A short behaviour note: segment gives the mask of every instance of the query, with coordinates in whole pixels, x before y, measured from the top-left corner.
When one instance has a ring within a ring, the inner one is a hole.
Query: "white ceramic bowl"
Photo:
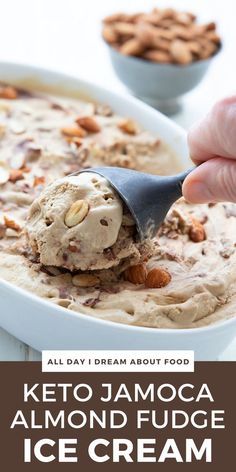
[[[236,334],[236,318],[203,328],[173,330],[175,329],[157,329],[129,326],[101,320],[81,314],[70,311],[39,298],[0,279],[0,326],[26,343],[39,350],[50,349],[193,349],[197,360],[215,360],[232,340]],[[109,104],[119,114],[133,118],[152,132],[157,134],[173,148],[181,160],[183,167],[187,167],[189,163],[185,132],[167,118],[148,106],[131,97],[123,97],[105,89],[97,86],[63,74],[23,65],[0,63],[0,80],[16,85],[31,86],[45,91],[85,97]]]
[[[132,56],[126,56],[118,52],[111,46],[107,44],[112,65],[117,75],[121,81],[134,95],[150,105],[168,115],[172,115],[178,112],[181,108],[181,102],[180,97],[195,88],[204,78],[211,63],[218,53],[220,49],[212,56],[207,59],[195,62],[187,65],[167,64],[154,63],[149,61]]]

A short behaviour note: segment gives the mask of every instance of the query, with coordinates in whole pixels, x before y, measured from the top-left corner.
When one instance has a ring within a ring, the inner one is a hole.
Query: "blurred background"
[[[196,13],[200,22],[217,21],[218,30],[223,40],[223,49],[213,62],[202,83],[194,90],[183,98],[184,106],[182,111],[173,117],[178,123],[187,128],[204,114],[217,99],[236,92],[236,56],[235,52],[236,38],[236,0],[216,1],[212,0],[96,0],[1,0],[0,60],[13,61],[38,65],[70,73],[106,86],[122,93],[128,93],[116,76],[109,61],[107,48],[101,37],[101,21],[104,16],[119,11],[129,12],[148,11],[155,7],[171,7]]]
[[[218,99],[236,92],[236,4],[235,0],[155,0],[24,0],[0,0],[1,25],[0,30],[0,61],[11,61],[31,64],[69,73],[97,83],[124,94],[128,93],[116,76],[109,59],[107,47],[101,37],[101,20],[105,16],[118,11],[128,12],[149,11],[155,7],[172,7],[176,9],[190,11],[197,14],[200,22],[216,21],[223,43],[222,51],[217,55],[203,81],[198,87],[183,98],[183,110],[172,118],[188,130],[192,123],[203,116]],[[41,358],[38,353],[0,329],[0,359],[35,360]],[[221,360],[236,359],[236,343],[234,342],[224,354]]]

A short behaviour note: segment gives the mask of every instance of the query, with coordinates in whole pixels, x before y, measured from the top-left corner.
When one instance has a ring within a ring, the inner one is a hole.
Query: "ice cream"
[[[58,180],[46,187],[30,208],[28,221],[26,227],[30,243],[34,252],[39,255],[41,264],[62,267],[72,270],[96,270],[107,269],[120,265],[124,270],[124,264],[128,265],[138,263],[153,253],[154,245],[151,241],[141,243],[136,241],[136,230],[134,221],[129,213],[124,207],[121,200],[106,179],[95,173],[84,172],[74,176],[69,176]]]
[[[67,177],[72,173],[89,167],[115,165],[162,175],[180,172],[181,168],[175,155],[162,140],[135,125],[124,126],[124,118],[117,115],[107,106],[71,99],[18,91],[9,99],[0,97],[0,277],[48,301],[79,313],[120,323],[157,328],[196,328],[235,316],[236,306],[236,205],[228,203],[196,206],[189,204],[182,199],[172,207],[156,238],[154,253],[148,258],[150,247],[143,247],[136,242],[133,222],[117,196],[104,180],[96,176],[97,183],[84,174],[79,184],[80,177]],[[74,224],[78,215],[82,216],[81,223]]]

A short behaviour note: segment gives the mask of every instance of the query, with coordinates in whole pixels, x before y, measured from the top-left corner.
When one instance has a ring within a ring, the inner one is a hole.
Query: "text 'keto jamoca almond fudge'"
[[[121,323],[158,328],[192,328],[206,325],[234,316],[236,303],[235,287],[236,271],[235,241],[236,219],[236,205],[227,203],[197,206],[188,204],[182,198],[172,207],[154,240],[143,245],[136,240],[133,220],[120,200],[104,179],[84,172],[81,182],[69,175],[85,168],[104,165],[119,166],[157,174],[174,174],[182,169],[175,155],[161,140],[142,129],[132,120],[118,116],[106,105],[34,93],[2,84],[0,90],[0,272],[2,278],[56,304],[84,314]]]

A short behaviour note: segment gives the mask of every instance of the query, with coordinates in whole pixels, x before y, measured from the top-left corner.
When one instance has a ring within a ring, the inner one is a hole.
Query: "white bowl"
[[[181,104],[180,97],[195,88],[204,78],[211,63],[218,53],[220,49],[212,56],[207,59],[184,65],[155,63],[137,57],[123,55],[111,46],[107,44],[112,65],[117,75],[121,81],[134,95],[150,105],[168,115],[172,115],[178,112],[181,108]]]
[[[0,325],[16,337],[38,350],[49,349],[174,349],[194,349],[196,360],[215,360],[233,339],[236,333],[236,317],[204,328],[188,329],[157,329],[129,326],[98,319],[70,311],[62,307],[50,303],[4,281],[0,279]],[[85,97],[109,104],[118,113],[135,119],[147,129],[156,134],[165,141],[174,149],[181,160],[183,167],[189,166],[189,160],[185,132],[163,115],[132,97],[120,96],[108,90],[63,74],[33,67],[14,64],[0,63],[0,80],[8,82],[14,85],[22,85],[56,93],[62,92],[67,95]]]

